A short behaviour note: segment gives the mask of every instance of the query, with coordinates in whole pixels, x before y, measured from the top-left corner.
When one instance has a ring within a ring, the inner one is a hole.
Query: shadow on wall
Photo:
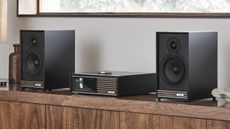
[[[88,40],[80,43],[79,45],[79,49],[77,49],[81,52],[79,52],[80,56],[80,62],[76,63],[80,65],[80,68],[82,72],[87,72],[98,71],[100,68],[101,58],[100,54],[101,55],[102,48],[100,44],[100,42],[99,40],[91,39],[92,40]]]

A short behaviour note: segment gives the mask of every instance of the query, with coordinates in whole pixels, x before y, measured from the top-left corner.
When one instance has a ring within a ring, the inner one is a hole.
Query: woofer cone
[[[28,75],[33,76],[37,75],[42,69],[42,63],[41,59],[39,55],[35,53],[29,53],[25,58],[24,67],[25,71]]]
[[[176,56],[169,56],[165,58],[164,58],[161,64],[162,64],[161,69],[161,77],[163,80],[171,85],[175,85],[180,83],[184,80],[186,71],[185,63],[184,62],[180,57]]]
[[[169,38],[169,40],[167,42],[167,48],[169,52],[176,52],[180,51],[181,47],[180,40],[179,39],[175,37],[173,37]]]

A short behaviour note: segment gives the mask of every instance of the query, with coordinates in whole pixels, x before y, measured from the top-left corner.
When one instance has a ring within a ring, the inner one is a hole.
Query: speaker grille
[[[109,94],[113,94],[116,95],[117,93],[117,89],[116,87],[117,83],[117,79],[113,78],[98,78],[97,81],[97,93]]]
[[[157,97],[164,98],[168,98],[183,99],[188,99],[188,97],[187,92],[183,91],[179,91],[165,90],[158,90],[157,93]]]

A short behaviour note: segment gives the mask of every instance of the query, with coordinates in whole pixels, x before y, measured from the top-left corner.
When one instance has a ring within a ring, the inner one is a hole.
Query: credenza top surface
[[[0,101],[7,101],[27,103],[62,106],[83,108],[103,110],[110,110],[115,111],[130,112],[150,114],[155,114],[171,116],[189,117],[205,119],[224,120],[230,121],[230,106],[226,103],[225,105],[219,106],[217,101],[213,101],[209,99],[195,101],[189,102],[183,102],[168,100],[164,100],[160,102],[155,102],[155,94],[144,95],[123,97],[94,96],[90,95],[72,95],[68,90],[47,92],[27,91],[23,91],[18,88],[12,88],[9,90],[0,90]]]

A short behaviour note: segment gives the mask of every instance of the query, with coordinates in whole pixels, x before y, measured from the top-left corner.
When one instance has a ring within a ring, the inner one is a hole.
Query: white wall
[[[230,62],[230,25],[229,27],[230,19],[214,19],[208,18],[204,19],[192,18],[93,18],[61,17],[57,18],[53,17],[48,18],[46,17],[25,17],[15,18],[17,22],[13,36],[13,40],[9,42],[18,41],[18,29],[49,29],[47,30],[56,29],[58,30],[63,29],[72,29],[76,30],[76,72],[82,71],[105,70],[135,71],[140,72],[156,72],[155,49],[155,32],[158,31],[218,31],[219,37],[218,42],[218,61],[218,79],[219,87],[230,87],[230,68],[229,70]],[[0,56],[1,62],[0,66],[6,68],[5,63],[1,60],[5,61],[2,56]],[[9,21],[10,26],[16,22]],[[0,47],[0,48],[4,50],[9,47]],[[2,54],[8,54],[8,50],[7,50]],[[16,12],[15,9],[12,10]]]
[[[0,45],[0,78],[8,78],[8,69],[9,55],[12,51],[13,53],[13,43],[19,43],[19,40],[18,29],[20,25],[18,24],[20,24],[19,20],[16,16],[16,0],[7,0],[7,21],[8,19],[7,26],[8,30],[7,31],[7,43],[1,44]]]

